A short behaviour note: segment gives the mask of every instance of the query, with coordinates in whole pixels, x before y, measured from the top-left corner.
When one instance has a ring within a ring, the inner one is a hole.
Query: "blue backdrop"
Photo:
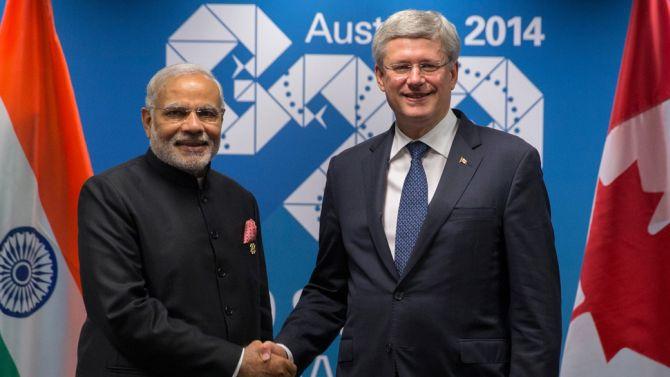
[[[562,282],[564,330],[568,324],[579,275],[599,163],[606,133],[630,8],[628,0],[539,2],[530,0],[465,2],[459,1],[296,1],[280,0],[239,3],[190,1],[159,1],[55,0],[53,4],[57,29],[68,62],[93,167],[97,173],[144,152],[148,144],[139,120],[145,86],[152,74],[167,64],[186,60],[210,67],[223,84],[227,105],[222,151],[212,165],[254,192],[260,203],[271,289],[275,306],[275,332],[280,328],[313,267],[317,251],[316,230],[327,160],[333,153],[385,130],[393,119],[372,79],[371,37],[378,22],[398,10],[409,7],[439,10],[456,25],[463,42],[459,84],[454,94],[455,105],[480,124],[516,133],[540,149],[552,210]],[[331,376],[336,365],[336,343],[304,375]]]

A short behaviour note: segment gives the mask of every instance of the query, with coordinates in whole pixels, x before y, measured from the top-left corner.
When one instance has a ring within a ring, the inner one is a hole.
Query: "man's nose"
[[[408,74],[407,81],[408,85],[414,85],[412,86],[421,85],[425,82],[424,74],[421,71],[420,67],[417,65],[413,65],[409,73]]]
[[[186,132],[195,133],[204,132],[204,127],[202,121],[198,118],[195,110],[192,110],[187,117],[182,123],[182,128],[181,126],[182,131]]]

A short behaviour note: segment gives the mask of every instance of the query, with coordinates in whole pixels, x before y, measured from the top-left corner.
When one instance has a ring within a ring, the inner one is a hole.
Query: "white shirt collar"
[[[450,108],[445,117],[432,129],[417,140],[428,145],[432,150],[441,155],[446,159],[450,150],[453,139],[456,129],[457,118]],[[393,143],[391,149],[390,160],[396,158],[406,145],[411,142],[415,141],[403,133],[396,124]]]

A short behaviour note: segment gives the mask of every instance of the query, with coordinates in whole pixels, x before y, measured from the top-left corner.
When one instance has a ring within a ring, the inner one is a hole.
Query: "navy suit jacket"
[[[402,276],[397,273],[382,225],[389,155],[393,139],[393,129],[334,157],[330,162],[321,215],[319,249],[316,266],[296,308],[286,321],[276,340],[291,349],[300,372],[329,345],[342,327],[337,376],[454,376],[557,377],[561,341],[560,284],[548,198],[542,176],[540,159],[536,150],[520,138],[495,130],[474,125],[459,110],[454,110],[458,118],[456,136],[413,252]]]

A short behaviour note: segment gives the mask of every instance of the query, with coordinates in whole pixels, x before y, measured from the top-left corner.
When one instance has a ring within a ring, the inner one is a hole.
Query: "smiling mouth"
[[[207,146],[208,144],[206,140],[177,140],[175,143],[176,146],[194,147]]]
[[[201,153],[209,147],[209,142],[202,140],[180,140],[176,141],[174,145],[178,148],[187,153]]]
[[[433,94],[433,92],[420,93],[416,93],[412,92],[413,93],[404,93],[403,96],[411,100],[419,100],[427,97]]]

